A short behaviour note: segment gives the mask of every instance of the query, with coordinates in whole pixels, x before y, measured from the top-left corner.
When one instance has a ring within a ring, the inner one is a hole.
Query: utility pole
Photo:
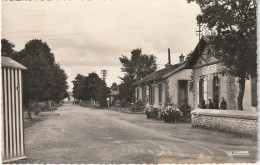
[[[102,79],[105,81],[107,76],[108,72],[107,70],[101,70]]]
[[[197,17],[197,25],[199,28],[200,29],[195,32],[198,33],[199,39],[199,44],[198,42],[199,46],[198,44],[199,48],[199,53],[198,53],[200,57],[201,55],[202,58],[205,62],[206,63],[208,62],[203,58],[202,54],[201,53],[201,47],[200,43],[201,35],[202,29],[201,31],[202,21],[202,17],[203,16],[199,15]]]
[[[202,33],[201,29],[202,23],[202,19],[201,15],[198,15],[197,18],[197,25],[199,28],[199,30],[195,32],[198,33],[199,37],[199,55],[200,53],[200,41],[201,31]]]

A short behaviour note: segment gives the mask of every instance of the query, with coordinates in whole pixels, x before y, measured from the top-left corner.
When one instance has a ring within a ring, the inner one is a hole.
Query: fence
[[[3,57],[2,55],[1,59],[2,67],[2,124],[2,159],[3,163],[12,161],[14,160],[26,158],[24,154],[24,136],[23,121],[22,98],[22,70],[26,68],[20,64],[8,57]]]

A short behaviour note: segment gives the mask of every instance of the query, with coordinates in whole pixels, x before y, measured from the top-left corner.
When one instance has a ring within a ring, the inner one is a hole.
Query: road
[[[164,123],[163,121],[148,119],[142,114],[129,114],[108,110],[100,110],[68,105],[64,105],[43,121],[39,122],[25,130],[25,136],[26,156],[29,158],[18,163],[86,163],[161,163],[209,162],[255,162],[257,155],[257,143],[256,139],[239,137],[234,135],[217,131],[213,131],[196,128],[192,128],[191,123]],[[248,152],[248,155],[239,155],[229,154],[230,152],[234,153],[238,151]]]

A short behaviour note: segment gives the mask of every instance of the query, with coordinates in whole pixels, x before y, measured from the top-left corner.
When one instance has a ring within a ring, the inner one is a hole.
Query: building
[[[63,99],[62,102],[66,104],[73,104],[74,100],[75,101],[77,100],[73,97],[73,93],[72,92],[68,92],[69,96]]]
[[[135,96],[136,100],[140,100],[144,101],[148,105],[152,105],[155,107],[162,108],[166,103],[171,101],[173,104],[177,104],[178,107],[186,103],[187,104],[193,105],[192,91],[191,78],[190,80],[191,74],[191,69],[185,69],[186,62],[183,55],[179,56],[180,58],[180,62],[171,66],[170,55],[170,50],[168,50],[168,56],[169,62],[165,66],[165,68],[157,71],[153,73],[134,83],[135,87]]]
[[[23,112],[22,89],[22,70],[25,70],[26,68],[17,62],[10,58],[2,56],[1,58],[2,70],[2,77],[1,81],[2,89],[2,101],[1,99],[2,105],[1,111],[2,119],[1,117],[2,125],[2,138],[1,140],[2,144],[1,149],[2,147],[2,159],[3,163],[5,163],[16,160],[26,158],[24,152],[24,139]]]
[[[209,40],[207,37],[203,36],[200,40],[187,63],[186,68],[193,70],[194,93],[194,107],[198,109],[202,100],[204,100],[207,106],[209,99],[217,105],[219,105],[222,99],[223,97],[226,101],[227,105],[226,109],[233,110],[237,110],[237,98],[239,90],[239,84],[237,83],[237,79],[229,75],[223,75],[222,72],[225,67],[221,63],[221,62],[212,56],[214,52],[213,47],[209,44]],[[246,84],[243,103],[244,110],[249,111],[256,111],[257,105],[257,81],[255,77],[254,79],[246,80]],[[214,109],[218,109],[219,106],[214,107]]]
[[[244,111],[237,111],[237,98],[239,91],[239,85],[236,78],[229,75],[222,74],[222,70],[226,68],[220,63],[222,62],[211,56],[215,53],[212,47],[209,43],[209,39],[203,35],[186,64],[186,68],[192,69],[193,73],[193,91],[194,105],[195,109],[191,113],[192,118],[191,122],[194,127],[201,127],[209,129],[225,131],[234,133],[239,134],[243,134],[253,136],[257,136],[258,123],[257,120],[257,79],[255,78],[246,81],[244,94],[243,105]],[[220,109],[227,109],[225,110],[220,110],[219,108],[223,98],[226,103],[226,107]],[[209,99],[211,99],[213,103],[209,108]],[[208,106],[204,110],[203,102]]]

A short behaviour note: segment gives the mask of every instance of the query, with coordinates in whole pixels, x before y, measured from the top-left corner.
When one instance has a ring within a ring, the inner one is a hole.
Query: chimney
[[[179,55],[180,61],[181,64],[184,60],[184,56],[185,57],[182,53],[180,57]]]
[[[168,64],[172,65],[171,64],[171,58],[170,53],[170,49],[168,47]]]
[[[170,49],[168,47],[168,63],[164,66],[167,67],[171,66],[171,62]]]

